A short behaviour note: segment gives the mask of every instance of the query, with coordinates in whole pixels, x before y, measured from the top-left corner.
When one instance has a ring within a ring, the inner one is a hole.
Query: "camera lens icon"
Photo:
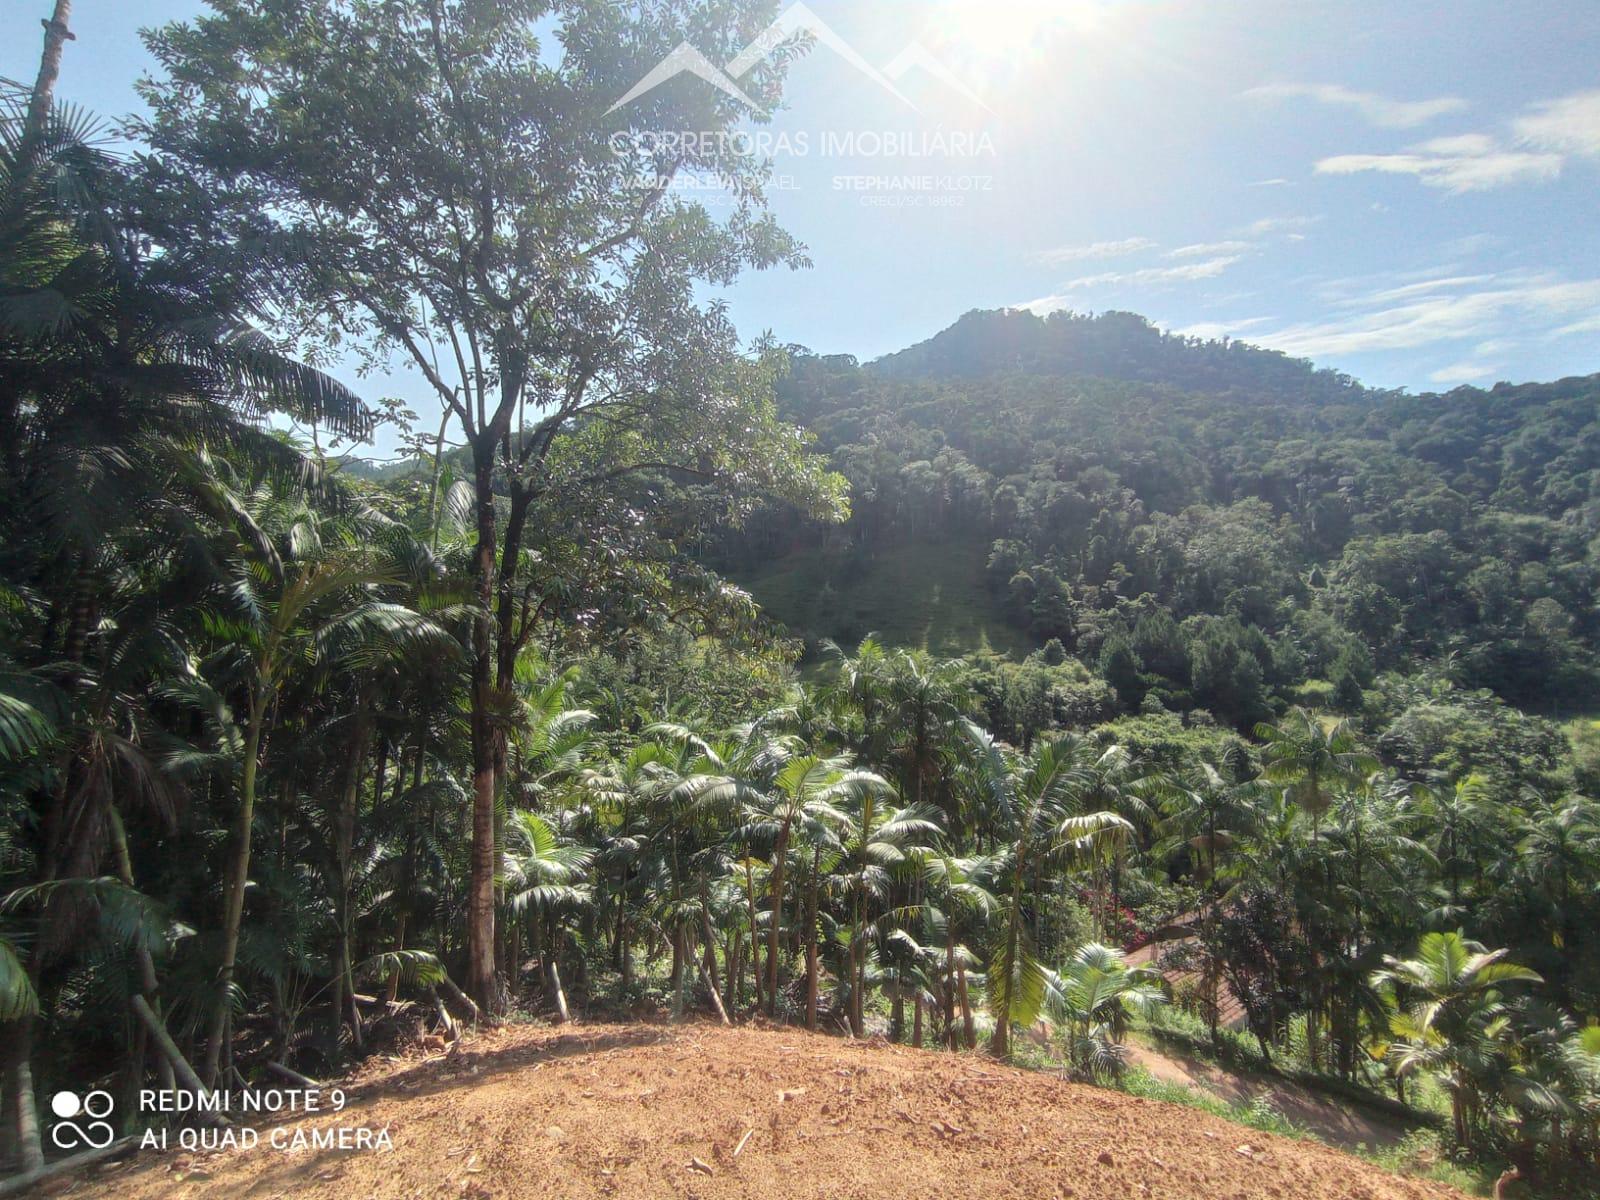
[[[100,1148],[109,1145],[116,1135],[113,1126],[105,1119],[113,1112],[114,1102],[110,1092],[96,1089],[83,1095],[65,1089],[54,1094],[51,1100],[51,1111],[58,1120],[51,1131],[52,1141],[58,1149],[69,1149],[81,1146]]]

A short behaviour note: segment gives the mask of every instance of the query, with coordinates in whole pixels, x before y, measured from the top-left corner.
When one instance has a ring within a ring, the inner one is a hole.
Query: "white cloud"
[[[1073,279],[1062,285],[1065,291],[1115,284],[1122,285],[1156,285],[1194,281],[1215,278],[1241,260],[1239,255],[1225,255],[1179,266],[1147,268],[1123,272],[1109,272]]]
[[[1299,84],[1287,83],[1260,86],[1246,91],[1243,96],[1260,99],[1307,98],[1326,104],[1354,109],[1373,125],[1388,128],[1412,128],[1453,112],[1467,108],[1467,102],[1459,97],[1447,96],[1417,101],[1399,101],[1373,93],[1357,91],[1335,84]]]
[[[1558,328],[1554,332],[1556,336],[1564,336],[1577,334],[1600,333],[1600,311],[1595,314]]]
[[[1521,183],[1547,182],[1559,176],[1564,160],[1559,153],[1505,149],[1487,135],[1473,134],[1427,141],[1399,154],[1348,154],[1332,156],[1318,161],[1314,167],[1319,174],[1344,175],[1371,172],[1414,176],[1426,186],[1444,189],[1457,194],[1485,190]]]
[[[1280,177],[1276,177],[1252,182],[1246,185],[1250,187],[1271,187],[1294,186],[1291,180]]]
[[[1455,385],[1472,383],[1482,380],[1493,378],[1500,369],[1499,365],[1493,365],[1470,361],[1456,363],[1433,372],[1428,376],[1431,382],[1447,385]]]
[[[1356,353],[1413,349],[1434,344],[1495,337],[1518,325],[1548,328],[1550,322],[1577,318],[1579,324],[1600,314],[1600,279],[1565,280],[1547,275],[1510,275],[1489,277],[1471,276],[1440,280],[1431,288],[1401,288],[1369,293],[1360,303],[1364,310],[1325,321],[1298,323],[1252,339],[1296,356],[1338,358]]]
[[[1027,311],[1039,316],[1044,316],[1057,311],[1070,308],[1072,304],[1071,298],[1061,294],[1054,294],[1042,297],[1013,306],[1015,310]]]
[[[1226,336],[1236,336],[1242,332],[1271,322],[1273,318],[1267,317],[1254,317],[1230,321],[1199,322],[1170,330],[1173,335],[1200,338],[1206,340],[1216,340]]]
[[[1255,249],[1255,243],[1238,240],[1199,243],[1183,246],[1167,252],[1166,258],[1175,259],[1229,255],[1241,255]]]
[[[1146,237],[1133,237],[1124,239],[1061,247],[1042,252],[1039,257],[1043,262],[1056,265],[1074,261],[1108,259],[1127,256],[1156,248],[1158,243]]]
[[[1348,305],[1353,303],[1370,307],[1375,304],[1388,304],[1443,290],[1458,290],[1468,285],[1490,282],[1496,277],[1486,274],[1435,278],[1374,292],[1342,303]]]
[[[1513,129],[1523,142],[1544,150],[1584,156],[1600,157],[1600,90],[1592,90],[1537,104],[1531,113],[1513,121]]]
[[[1324,219],[1319,216],[1290,216],[1261,218],[1240,230],[1245,235],[1257,237],[1305,229]]]
[[[1440,247],[1444,254],[1465,257],[1476,256],[1486,249],[1490,249],[1504,241],[1500,236],[1484,233],[1477,233],[1456,238],[1446,242]]]
[[[1499,149],[1493,137],[1483,133],[1469,133],[1428,139],[1414,147],[1418,152],[1441,157],[1479,157],[1495,153]]]
[[[1318,174],[1347,175],[1370,172],[1413,176],[1426,186],[1461,194],[1520,184],[1546,183],[1559,177],[1569,156],[1600,158],[1600,90],[1591,90],[1536,104],[1509,124],[1514,138],[1509,141],[1489,132],[1472,132],[1426,140],[1396,153],[1351,153],[1323,158],[1314,165]]]

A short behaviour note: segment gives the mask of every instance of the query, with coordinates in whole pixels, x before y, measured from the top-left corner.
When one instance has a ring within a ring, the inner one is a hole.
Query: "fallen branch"
[[[323,1085],[314,1080],[279,1063],[268,1061],[267,1066],[268,1072],[278,1076],[306,1090],[320,1090]]]
[[[444,1037],[450,1041],[454,1041],[460,1036],[457,1024],[436,989],[430,987],[427,992],[431,1000]]]
[[[455,1005],[466,1013],[468,1019],[475,1023],[484,1023],[483,1014],[475,1002],[463,992],[459,988],[446,974],[440,980],[438,986]]]
[[[105,1147],[87,1150],[74,1154],[38,1169],[0,1181],[0,1196],[6,1196],[27,1190],[36,1184],[57,1175],[123,1156],[136,1150],[140,1139],[137,1134],[113,1141]]]
[[[560,976],[557,962],[552,956],[545,964],[547,983],[561,1024],[570,1023],[571,1018]]]
[[[134,1012],[150,1033],[160,1051],[170,1063],[179,1082],[186,1088],[201,1097],[211,1097],[213,1093],[204,1084],[173,1041],[163,1023],[156,1015],[144,997],[136,994],[130,1001]],[[197,1109],[195,1114],[198,1119],[223,1127],[231,1126],[232,1122],[218,1112],[207,1109]]]
[[[699,970],[699,974],[722,1025],[727,1026],[732,1025],[718,990],[713,984],[703,963]]]

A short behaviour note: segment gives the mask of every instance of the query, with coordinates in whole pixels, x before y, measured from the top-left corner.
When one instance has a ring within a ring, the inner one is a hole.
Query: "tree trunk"
[[[631,985],[631,948],[628,943],[627,932],[627,894],[630,872],[629,868],[624,864],[617,896],[617,908],[615,938],[613,950],[614,964],[620,975],[622,993],[626,997]],[[625,813],[622,827],[627,828],[627,817]]]
[[[706,988],[711,1002],[723,1026],[732,1025],[721,998],[716,959],[714,930],[711,925],[709,915],[706,914],[704,924],[705,935],[703,961],[700,971],[702,982]]]
[[[819,981],[817,931],[820,857],[820,842],[814,849],[808,892],[806,923],[806,1029],[813,1031],[817,1029],[818,989]]]
[[[720,1006],[721,985],[716,955],[716,938],[708,908],[703,910],[704,952],[705,968],[709,978],[709,984],[717,995],[717,1002]]]
[[[474,1022],[479,1022],[484,1019],[483,1014],[471,997],[462,992],[460,988],[447,975],[439,980],[437,987],[465,1013],[468,1019]]]
[[[336,931],[333,1007],[335,1038],[347,1015],[351,1021],[355,1046],[361,1047],[360,1017],[354,1002],[353,971],[350,928],[352,921],[353,848],[360,794],[362,770],[371,728],[370,712],[363,688],[356,701],[355,725],[348,748],[334,814],[333,827],[337,892],[334,898]]]
[[[975,1024],[970,1006],[964,961],[958,958],[957,963],[959,1003],[961,1012],[965,1046],[969,1050],[974,1050],[976,1046]]]
[[[71,12],[71,0],[55,0],[52,18],[42,22],[45,28],[44,44],[39,72],[31,96],[22,143],[26,148],[37,142],[43,135],[61,65],[64,43],[75,38],[68,28]]]
[[[747,857],[745,864],[747,905],[750,929],[750,958],[754,991],[755,1010],[759,1012],[763,1005],[763,989],[762,968],[752,865]]]
[[[924,1043],[924,1005],[920,991],[914,1000],[913,1037],[913,1046],[920,1049]]]
[[[811,1031],[817,1030],[818,1012],[818,994],[819,980],[818,947],[814,936],[808,939],[806,946],[806,1028]]]
[[[125,828],[115,804],[108,806],[108,821],[120,879],[130,890],[135,888],[131,859]],[[136,946],[136,961],[139,971],[140,990],[158,1020],[161,1016],[157,977],[153,959],[147,946],[141,940]],[[133,1067],[132,1091],[136,1100],[147,1054],[147,1032],[141,1026],[135,1052],[130,1059]],[[156,1058],[162,1087],[169,1093],[175,1087],[172,1067],[166,1056],[157,1053]],[[136,1112],[136,1106],[130,1106],[130,1112]]]
[[[684,1007],[683,1003],[685,956],[682,933],[680,929],[674,928],[670,936],[671,940],[672,961],[670,974],[673,999],[671,1013],[673,1021],[681,1019]]]
[[[848,991],[847,1000],[847,1013],[852,1034],[856,1039],[864,1036],[864,1010],[862,1002],[863,983],[865,971],[862,931],[864,920],[862,893],[858,885],[853,914],[853,925],[847,958]]]
[[[41,1170],[44,1166],[31,1064],[34,1017],[27,1016],[11,1025],[16,1035],[8,1039],[11,1043],[6,1082],[13,1119],[20,1169],[24,1174]]]
[[[224,935],[222,959],[218,974],[218,996],[209,1029],[202,1079],[207,1087],[215,1086],[222,1058],[223,1047],[231,1032],[231,992],[250,861],[252,828],[259,754],[268,698],[258,691],[251,696],[241,776],[241,801],[233,837],[233,851],[224,892]]]
[[[735,928],[731,933],[727,953],[725,1006],[729,1011],[737,1008],[742,989],[745,966],[743,949],[744,941],[741,933]]]
[[[944,1006],[943,1011],[945,1025],[944,1030],[950,1050],[957,1049],[957,1037],[955,1017],[956,1005],[956,997],[955,930],[953,916],[947,912],[946,916],[947,932],[945,966]]]
[[[1017,973],[1017,958],[1021,951],[1022,889],[1022,873],[1019,854],[1019,864],[1013,885],[1010,910],[1007,922],[1005,950],[1002,964],[1008,975],[997,990],[992,979],[990,985],[991,995],[998,994],[1002,999],[993,1015],[995,1027],[991,1043],[991,1054],[1003,1061],[1010,1061],[1010,1022],[1013,998],[1012,989]]]
[[[397,916],[397,922],[394,948],[397,953],[405,950],[405,940],[407,915],[403,909]],[[397,1000],[401,973],[397,970],[390,975],[386,990],[386,1002],[392,1006]]]
[[[776,1018],[778,982],[778,967],[784,873],[789,837],[789,829],[786,823],[780,831],[774,856],[773,873],[771,888],[771,907],[767,954],[767,1000],[769,1017]]]
[[[496,524],[493,476],[494,438],[482,434],[472,442],[477,523],[477,543],[475,559],[477,595],[484,612],[474,620],[471,671],[471,713],[470,724],[473,773],[472,845],[468,904],[468,990],[485,1014],[497,1014],[502,1006],[495,968],[495,733],[491,717],[493,706],[493,633],[491,624],[494,595]]]

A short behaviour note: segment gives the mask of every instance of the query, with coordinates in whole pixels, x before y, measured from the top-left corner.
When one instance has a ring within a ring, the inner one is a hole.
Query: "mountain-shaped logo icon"
[[[951,68],[920,43],[913,41],[881,69],[869,62],[804,3],[795,3],[788,8],[720,70],[687,41],[679,45],[607,111],[614,112],[681,74],[692,74],[751,108],[760,108],[736,82],[783,44],[801,34],[808,34],[895,98],[914,109],[918,107],[895,85],[911,71],[920,70],[989,112],[988,106]]]

